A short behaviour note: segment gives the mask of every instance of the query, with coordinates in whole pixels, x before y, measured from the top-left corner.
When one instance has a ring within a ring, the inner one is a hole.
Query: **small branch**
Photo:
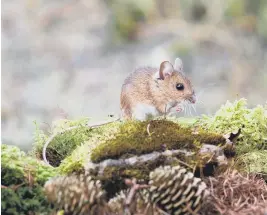
[[[133,202],[135,197],[138,190],[145,189],[149,187],[149,185],[145,184],[138,184],[136,179],[134,178],[134,179],[130,180],[132,179],[127,179],[125,180],[125,184],[131,187],[130,191],[126,198],[125,203],[125,211],[128,212],[130,211],[130,206]]]

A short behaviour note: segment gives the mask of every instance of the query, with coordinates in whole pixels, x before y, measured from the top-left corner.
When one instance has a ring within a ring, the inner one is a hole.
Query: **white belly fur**
[[[156,108],[155,107],[151,105],[143,104],[139,103],[141,104],[137,104],[134,108],[132,113],[132,117],[137,120],[141,120],[142,121],[150,118],[151,117],[159,116],[160,115]]]

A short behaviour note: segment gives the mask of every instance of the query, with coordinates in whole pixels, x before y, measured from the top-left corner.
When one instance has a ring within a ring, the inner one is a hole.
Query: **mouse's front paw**
[[[178,105],[176,108],[176,112],[182,112],[183,111],[183,107]]]

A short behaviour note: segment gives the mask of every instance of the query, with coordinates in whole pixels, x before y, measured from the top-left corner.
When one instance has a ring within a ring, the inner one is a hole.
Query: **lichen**
[[[222,133],[228,133],[236,130],[241,128],[241,134],[238,138],[236,148],[238,154],[246,153],[252,151],[256,149],[260,149],[267,150],[267,105],[263,106],[259,105],[254,108],[250,109],[247,106],[247,101],[243,98],[239,100],[232,103],[228,101],[216,112],[214,116],[204,116],[196,123],[208,131]]]
[[[199,149],[197,142],[218,145],[225,143],[225,138],[221,135],[214,133],[210,133],[203,131],[200,128],[196,134],[189,128],[183,127],[178,124],[171,121],[165,120],[153,120],[151,121],[132,121],[126,122],[120,126],[120,130],[115,136],[115,137],[107,141],[103,142],[91,150],[91,160],[94,162],[98,162],[102,160],[111,158],[116,159],[122,156],[126,157],[130,155],[139,155],[155,151],[161,151],[165,149],[184,149],[195,150]]]

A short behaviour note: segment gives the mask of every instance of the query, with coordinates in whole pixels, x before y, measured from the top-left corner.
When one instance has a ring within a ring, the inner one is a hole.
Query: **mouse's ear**
[[[174,69],[179,72],[183,72],[183,64],[181,59],[180,58],[176,58],[174,66]]]
[[[167,61],[165,61],[160,64],[159,74],[159,78],[163,80],[168,76],[172,76],[171,75],[174,71],[174,69],[171,63]]]

